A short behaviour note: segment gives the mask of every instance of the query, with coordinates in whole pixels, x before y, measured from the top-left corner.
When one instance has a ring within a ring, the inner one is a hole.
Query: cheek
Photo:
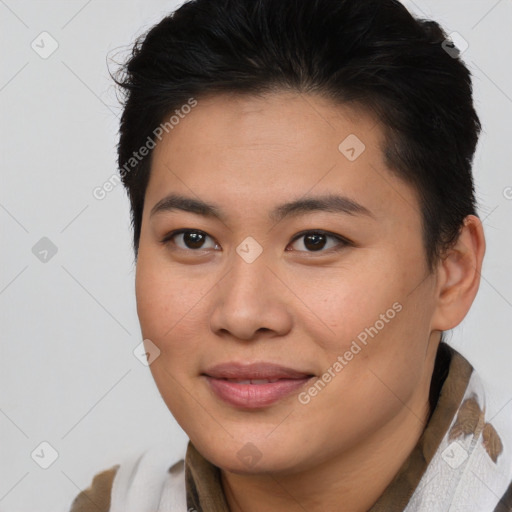
[[[176,300],[172,293],[173,289],[167,285],[166,280],[162,278],[156,265],[153,265],[141,255],[138,260],[137,264],[136,279],[136,293],[137,311],[143,336],[152,340],[162,338],[166,330],[172,327],[170,313]]]
[[[318,344],[329,354],[343,353],[358,336],[364,338],[366,332],[376,324],[379,331],[385,331],[391,323],[396,323],[397,312],[403,299],[406,276],[399,273],[392,263],[387,265],[385,259],[381,257],[378,265],[375,261],[361,262],[348,268],[331,269],[327,272],[301,272],[293,277],[294,291],[303,304],[299,309],[305,313],[301,317],[303,321],[301,328],[308,332],[311,339],[318,340]]]
[[[141,252],[138,258],[136,276],[136,291],[137,311],[143,337],[151,339],[160,349],[164,356],[167,351],[177,357],[181,351],[188,352],[195,349],[194,345],[197,341],[195,334],[201,328],[198,322],[204,322],[204,314],[201,310],[203,297],[207,288],[204,283],[200,282],[171,269],[168,264],[162,264],[157,257],[150,257],[147,253]]]

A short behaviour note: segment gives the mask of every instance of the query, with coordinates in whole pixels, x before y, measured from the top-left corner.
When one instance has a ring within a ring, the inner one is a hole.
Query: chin
[[[234,441],[230,444],[220,443],[216,446],[223,446],[222,450],[212,448],[211,440],[205,447],[200,443],[192,441],[197,450],[210,462],[221,469],[231,473],[243,475],[252,475],[270,473],[292,474],[300,470],[300,466],[307,466],[306,461],[297,458],[297,454],[302,452],[298,447],[286,447],[274,445],[269,441],[258,443]]]

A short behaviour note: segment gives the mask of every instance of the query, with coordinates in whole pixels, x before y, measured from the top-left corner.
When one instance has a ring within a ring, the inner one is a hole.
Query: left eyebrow
[[[375,216],[368,208],[345,196],[331,194],[327,195],[300,199],[286,203],[275,208],[270,214],[270,218],[275,222],[279,222],[286,217],[291,216],[298,216],[310,212],[322,211],[347,214],[350,215],[363,215],[371,217],[375,219]]]
[[[279,222],[286,217],[303,215],[310,212],[324,211],[352,215],[362,215],[371,217],[375,219],[375,215],[366,207],[345,196],[329,194],[315,197],[304,198],[285,203],[274,208],[269,214],[269,218],[274,222]],[[158,213],[179,210],[217,219],[222,221],[226,221],[227,217],[222,211],[220,207],[202,200],[176,194],[170,194],[156,203],[150,213],[150,217]]]

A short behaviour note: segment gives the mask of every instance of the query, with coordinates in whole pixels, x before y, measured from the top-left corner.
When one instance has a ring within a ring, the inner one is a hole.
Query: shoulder
[[[70,512],[108,512],[110,508],[112,485],[119,466],[120,465],[116,465],[95,475],[90,486],[81,492],[74,500],[71,506]]]
[[[165,510],[186,510],[185,460],[186,446],[171,447],[168,443],[158,443],[143,451],[126,457],[121,463],[95,475],[91,485],[76,497],[69,512],[101,512],[135,510],[141,512],[156,511],[163,502]]]
[[[165,504],[164,510],[186,510],[185,470],[184,466],[186,450],[186,446],[173,447],[166,443],[157,443],[141,453],[128,457],[120,466],[112,486],[111,499],[111,507],[113,511],[137,510],[138,512],[157,511],[161,505]]]

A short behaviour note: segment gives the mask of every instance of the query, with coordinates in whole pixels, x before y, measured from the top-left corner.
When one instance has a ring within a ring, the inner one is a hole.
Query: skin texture
[[[284,92],[257,96],[220,95],[198,100],[198,105],[156,145],[145,202],[136,276],[137,305],[143,336],[157,346],[161,355],[149,366],[164,401],[200,453],[222,470],[222,481],[231,511],[323,510],[365,511],[378,499],[416,443],[429,415],[428,393],[440,332],[456,326],[465,316],[477,292],[485,242],[479,218],[468,216],[458,242],[429,275],[421,233],[421,216],[415,191],[385,167],[382,153],[383,133],[380,126],[370,115],[317,96]],[[360,333],[372,326],[397,302],[402,309],[380,329],[325,387],[305,405],[299,401],[297,392],[267,407],[249,410],[228,405],[213,394],[202,373],[212,365],[225,362],[273,362],[321,377],[349,348]],[[371,215],[316,211],[272,222],[268,212],[281,203],[329,193],[343,194],[371,211]],[[180,210],[150,212],[170,192],[215,204],[224,215],[223,221]],[[299,232],[323,230],[349,239],[348,245],[328,236],[325,248],[315,252]],[[167,234],[182,227],[208,234],[201,249],[189,248],[181,234],[162,243]],[[337,147],[351,133],[365,144],[365,150],[352,162]],[[263,250],[256,260],[248,264],[235,250],[248,236],[256,240]],[[250,465],[237,454],[249,441],[257,448],[259,460]]]

